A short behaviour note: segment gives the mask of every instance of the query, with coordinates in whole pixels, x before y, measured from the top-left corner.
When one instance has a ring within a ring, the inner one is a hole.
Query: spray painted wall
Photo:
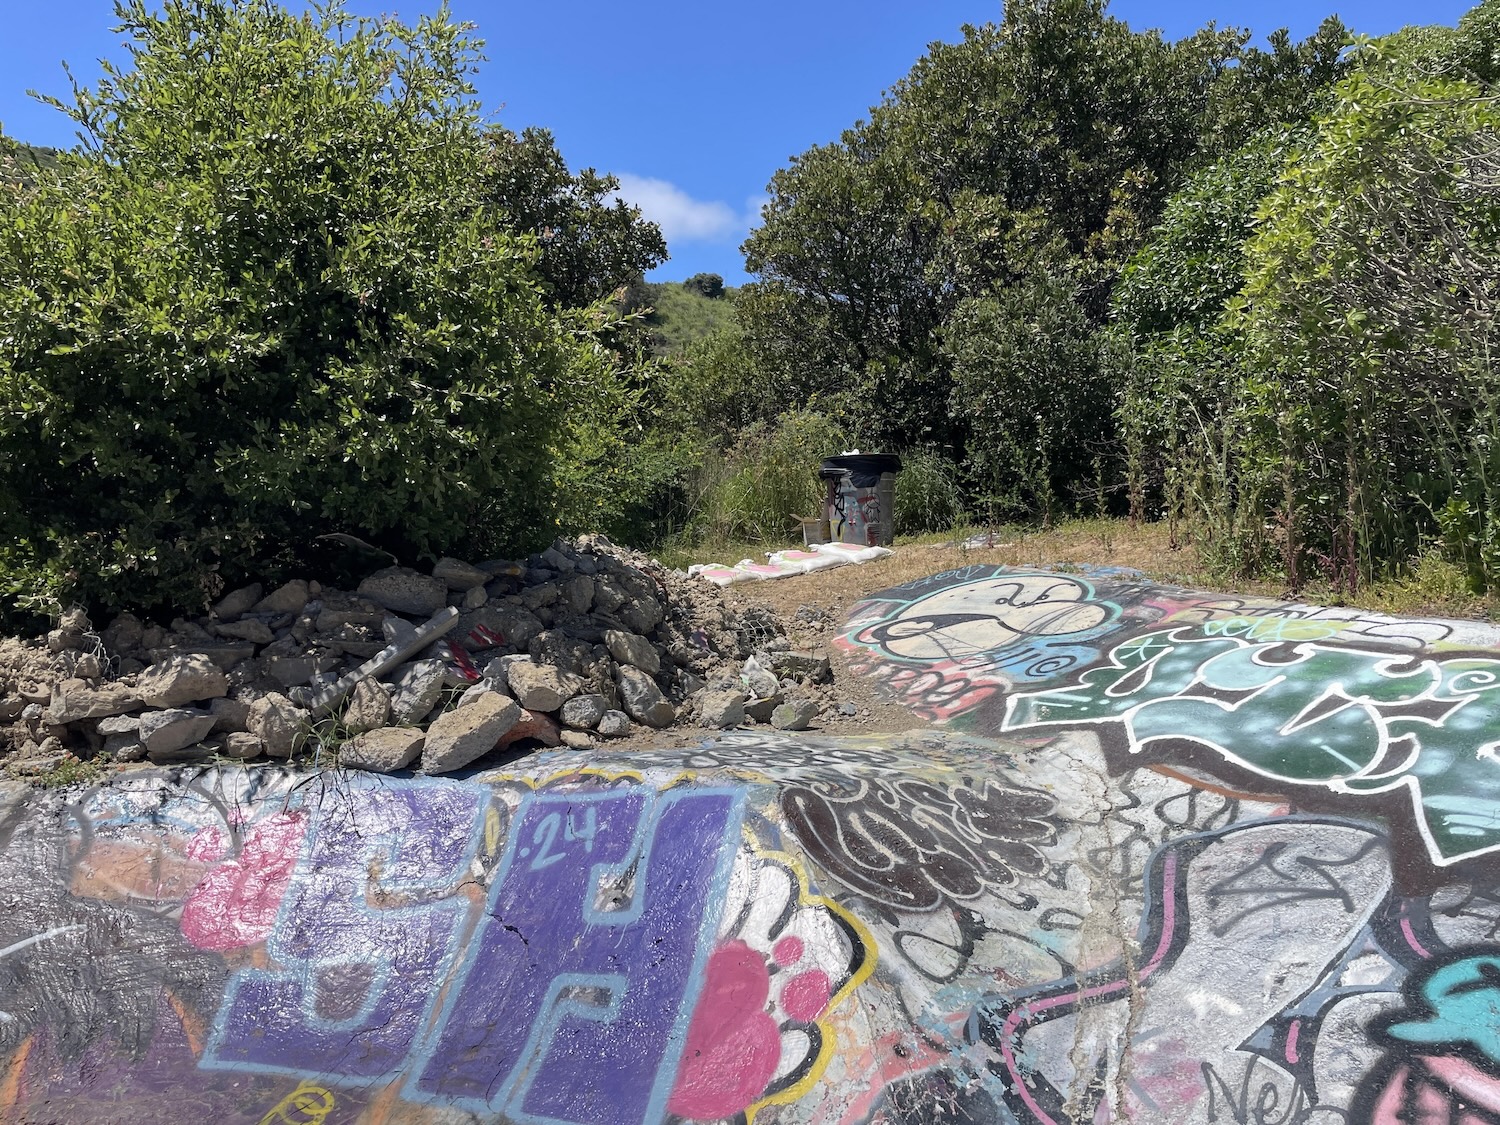
[[[858,607],[843,642],[889,688],[951,728],[863,741],[737,733],[699,749],[582,757],[559,751],[464,781],[297,774],[273,769],[138,773],[68,795],[6,794],[0,812],[0,1120],[27,1122],[803,1122],[1452,1122],[1500,1121],[1500,874],[1495,854],[1493,638],[1475,627],[1207,598],[1106,575],[1017,575],[988,568],[903,588]]]

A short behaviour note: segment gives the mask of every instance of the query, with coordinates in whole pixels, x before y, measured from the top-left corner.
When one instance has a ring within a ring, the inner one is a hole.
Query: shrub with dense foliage
[[[550,268],[534,237],[510,230],[514,198],[495,186],[518,156],[483,128],[470,83],[478,43],[444,15],[415,23],[351,18],[337,3],[298,15],[265,0],[126,0],[116,5],[131,60],[61,109],[75,119],[88,148],[29,186],[0,193],[0,570],[13,600],[70,597],[110,606],[197,603],[219,583],[271,565],[277,553],[327,531],[356,533],[406,556],[551,534],[580,465],[617,456],[627,435],[590,421],[632,405],[604,339],[603,311],[548,307],[570,285],[585,297],[602,283]],[[604,217],[623,227],[640,216],[609,206]],[[636,240],[646,260],[660,252],[648,234]],[[565,186],[549,163],[549,191]]]

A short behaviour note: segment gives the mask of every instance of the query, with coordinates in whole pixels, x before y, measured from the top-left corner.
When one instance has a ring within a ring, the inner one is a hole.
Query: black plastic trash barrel
[[[894,493],[895,477],[903,467],[898,455],[878,453],[852,453],[828,457],[821,462],[819,477],[826,482],[825,515],[829,522],[832,536],[836,541],[863,546],[889,546],[894,540]]]

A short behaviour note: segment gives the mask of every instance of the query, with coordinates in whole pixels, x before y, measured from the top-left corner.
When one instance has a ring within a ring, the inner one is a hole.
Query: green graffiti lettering
[[[1219,622],[1140,635],[1115,646],[1107,666],[1087,671],[1077,684],[1012,695],[1003,729],[1010,731],[1050,726],[1119,724],[1133,754],[1153,743],[1190,742],[1212,749],[1227,761],[1272,781],[1356,794],[1409,788],[1433,860],[1442,864],[1500,846],[1500,753],[1500,660],[1414,658],[1290,639],[1293,631],[1243,622],[1227,628]]]

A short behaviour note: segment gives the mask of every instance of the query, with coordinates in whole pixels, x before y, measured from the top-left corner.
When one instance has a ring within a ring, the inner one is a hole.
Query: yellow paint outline
[[[782,863],[792,871],[798,881],[798,905],[816,904],[822,906],[845,921],[864,944],[866,956],[862,965],[830,999],[824,1016],[814,1021],[822,1033],[819,1052],[807,1074],[793,1085],[749,1105],[745,1111],[747,1125],[753,1125],[756,1114],[768,1106],[798,1101],[812,1090],[824,1074],[832,1057],[837,1036],[829,1016],[845,1002],[857,988],[873,975],[878,958],[878,952],[873,935],[855,916],[834,900],[823,895],[810,894],[808,888],[810,883],[805,866],[798,858],[786,852],[764,848],[747,826],[743,831],[745,842],[755,856]]]

